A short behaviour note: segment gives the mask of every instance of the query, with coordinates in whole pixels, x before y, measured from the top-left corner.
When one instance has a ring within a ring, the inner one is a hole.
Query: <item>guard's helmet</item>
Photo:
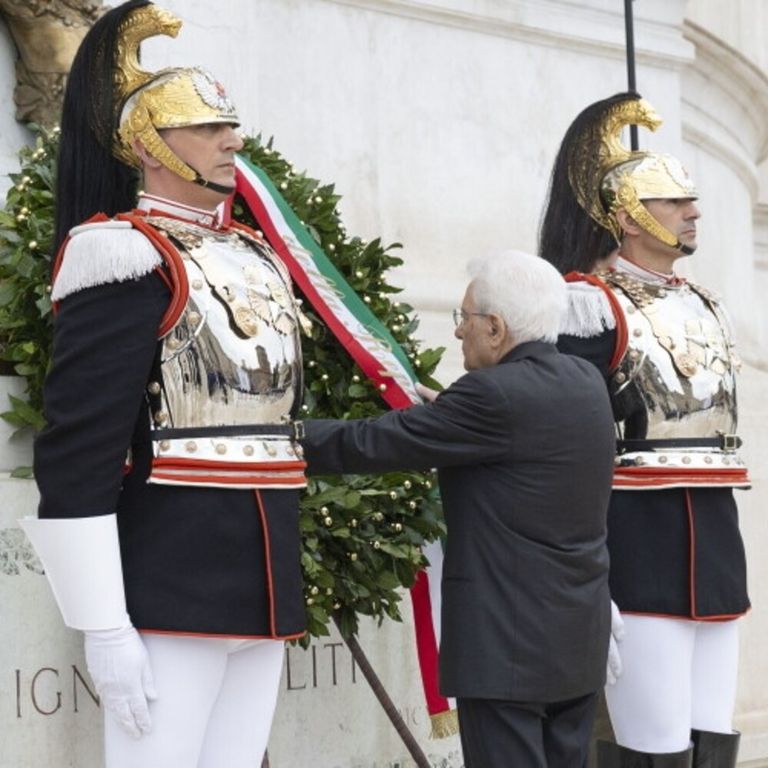
[[[697,199],[696,189],[679,161],[672,156],[648,151],[630,151],[620,141],[621,130],[628,125],[641,125],[654,131],[662,122],[652,106],[636,93],[621,93],[590,105],[579,114],[569,127],[560,147],[552,173],[548,201],[541,224],[539,253],[565,273],[574,270],[589,272],[619,244],[623,233],[616,214],[623,208],[647,231],[661,241],[688,254],[692,251],[651,215],[642,201],[652,199]]]
[[[227,194],[235,190],[208,181],[173,152],[161,136],[161,130],[210,123],[239,124],[239,118],[223,87],[212,75],[198,68],[169,68],[153,73],[143,70],[139,63],[139,45],[145,38],[160,34],[176,37],[182,22],[171,13],[145,0],[130,0],[104,14],[83,39],[70,71],[62,118],[57,184],[56,243],[60,243],[70,228],[100,211],[111,215],[133,207],[140,163],[132,145],[137,138],[149,154],[182,178]]]

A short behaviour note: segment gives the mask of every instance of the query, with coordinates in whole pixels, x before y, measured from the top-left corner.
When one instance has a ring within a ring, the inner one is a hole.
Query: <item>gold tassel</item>
[[[451,709],[430,716],[431,724],[431,729],[430,738],[436,739],[445,738],[457,734],[459,730],[458,717],[456,709]]]

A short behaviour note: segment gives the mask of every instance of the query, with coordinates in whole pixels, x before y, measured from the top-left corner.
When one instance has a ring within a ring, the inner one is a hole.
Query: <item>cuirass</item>
[[[737,420],[735,373],[739,365],[732,346],[725,318],[714,299],[701,289],[684,282],[678,285],[647,283],[620,272],[612,272],[605,278],[621,304],[627,324],[628,340],[626,352],[609,383],[616,417],[623,426],[623,439],[654,439],[715,437],[718,433],[734,434]]]
[[[189,282],[189,297],[185,312],[162,341],[161,368],[163,391],[162,412],[158,420],[170,427],[183,428],[223,424],[276,423],[292,414],[301,395],[301,358],[298,315],[287,275],[283,267],[266,248],[233,231],[217,232],[196,225],[158,217],[147,221],[171,237],[181,254]]]
[[[179,320],[160,341],[159,358],[147,389],[155,457],[150,482],[249,487],[293,487],[304,484],[300,445],[279,429],[263,431],[272,424],[284,427],[298,409],[302,392],[302,375],[299,321],[302,317],[291,289],[288,272],[272,251],[254,236],[234,230],[217,231],[166,217],[149,217],[145,221],[169,237],[180,254],[189,285],[189,297]],[[251,425],[257,428],[235,433],[231,430]]]

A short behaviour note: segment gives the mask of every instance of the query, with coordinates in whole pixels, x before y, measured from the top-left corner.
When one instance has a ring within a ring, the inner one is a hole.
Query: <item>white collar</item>
[[[139,196],[137,208],[147,212],[154,211],[166,214],[185,220],[201,224],[208,227],[221,228],[221,220],[220,213],[218,208],[211,211],[190,206],[157,196],[142,192]]]
[[[647,283],[662,285],[679,285],[685,282],[684,279],[680,278],[673,273],[666,274],[649,269],[629,260],[619,254],[613,266],[618,271],[632,276]]]

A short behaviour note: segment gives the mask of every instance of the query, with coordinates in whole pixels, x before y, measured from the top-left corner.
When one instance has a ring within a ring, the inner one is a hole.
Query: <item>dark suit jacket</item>
[[[388,413],[375,420],[347,421],[307,420],[305,451],[311,473],[368,472],[437,467],[448,530],[442,585],[441,692],[447,696],[552,702],[577,697],[599,689],[604,683],[609,626],[608,557],[605,543],[607,506],[610,492],[615,441],[610,407],[603,379],[591,363],[558,353],[553,344],[534,342],[519,345],[495,366],[466,374],[430,404]]]

